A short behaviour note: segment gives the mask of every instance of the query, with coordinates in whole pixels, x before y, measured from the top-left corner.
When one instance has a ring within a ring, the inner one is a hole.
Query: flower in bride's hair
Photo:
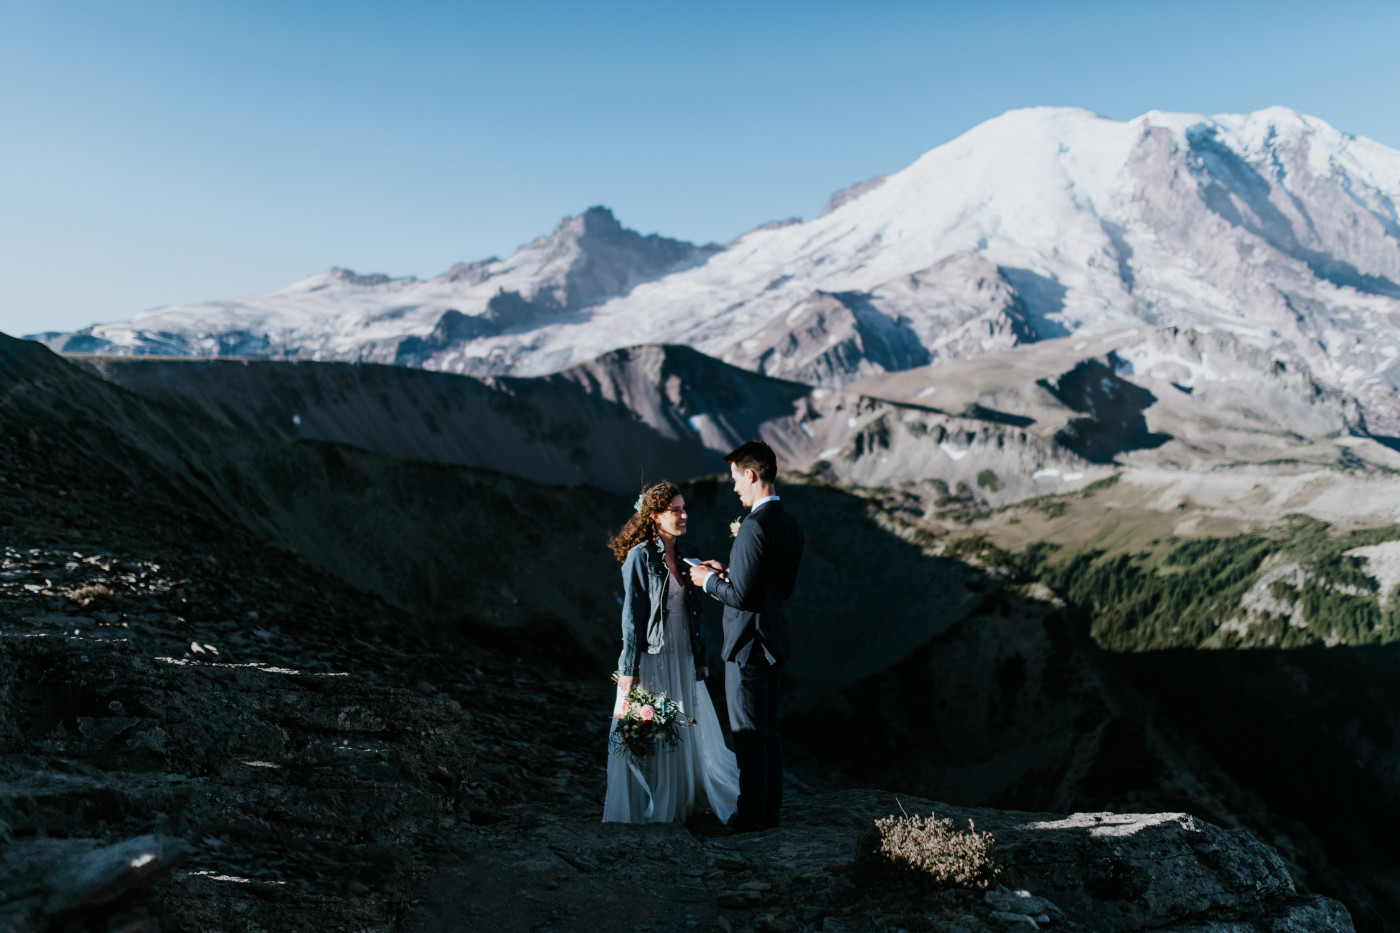
[[[729,527],[730,536],[736,538],[744,517],[741,516],[730,522]]]
[[[639,494],[633,505],[634,511],[637,512],[641,512],[644,504],[645,495],[645,491]]]
[[[641,708],[640,713],[641,719],[644,721],[649,722],[655,719],[656,713],[654,707],[651,705],[646,705]]]

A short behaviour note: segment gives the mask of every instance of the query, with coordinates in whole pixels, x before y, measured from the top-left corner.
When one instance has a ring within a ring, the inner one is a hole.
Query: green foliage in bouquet
[[[628,755],[639,767],[650,756],[664,747],[675,747],[680,742],[680,728],[684,725],[694,725],[695,719],[684,717],[680,705],[662,693],[655,693],[639,685],[633,687],[625,697],[619,721],[611,736],[611,746],[614,753]],[[614,682],[620,679],[620,673],[613,673]]]

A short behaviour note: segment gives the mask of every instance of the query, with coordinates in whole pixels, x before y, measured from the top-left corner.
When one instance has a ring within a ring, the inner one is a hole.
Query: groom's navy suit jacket
[[[771,500],[761,504],[743,519],[731,549],[727,581],[712,575],[705,588],[724,603],[722,659],[744,663],[756,645],[772,664],[781,664],[791,652],[784,602],[792,593],[805,542],[802,529],[783,507],[781,500]]]

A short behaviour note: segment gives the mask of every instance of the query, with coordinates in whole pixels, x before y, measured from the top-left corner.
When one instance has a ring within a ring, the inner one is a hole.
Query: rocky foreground
[[[599,823],[604,722],[577,710],[607,709],[599,689],[522,662],[511,647],[434,640],[400,613],[283,555],[194,520],[127,527],[132,552],[73,545],[89,535],[65,522],[58,508],[9,529],[11,542],[0,566],[0,742],[0,930],[150,932],[174,930],[449,930],[488,929],[963,930],[1045,925],[1101,930],[1351,930],[1349,913],[1336,901],[1299,893],[1278,855],[1241,830],[1223,831],[1184,814],[1063,816],[953,807],[879,791],[814,792],[795,777],[781,829],[729,838],[707,817],[686,825],[635,827]],[[994,834],[1014,873],[1008,890],[922,894],[873,882],[856,858],[872,822],[900,810],[934,813]],[[158,560],[160,533],[184,536],[184,555]],[[2,500],[12,508],[37,497],[6,483]]]
[[[1298,893],[1277,855],[1241,831],[1224,831],[1184,814],[1078,814],[1069,816],[964,808],[861,789],[820,795],[799,793],[789,802],[781,829],[735,837],[714,836],[707,827],[668,825],[637,827],[597,823],[597,808],[519,808],[497,824],[461,832],[404,928],[409,931],[451,930],[690,929],[820,931],[1036,929],[1041,926],[1109,931],[1337,931],[1353,929],[1349,913],[1337,901]],[[874,820],[899,810],[938,814],[992,833],[1014,870],[1013,883],[979,894],[958,888],[923,894],[886,884],[864,871],[856,855]]]
[[[910,813],[936,813],[996,834],[1014,874],[1007,892],[926,895],[876,883],[857,860],[863,833],[901,806],[892,793],[843,789],[851,773],[813,754],[794,755],[791,804],[781,830],[733,840],[703,817],[689,826],[625,827],[599,824],[611,684],[588,639],[611,641],[615,615],[608,589],[562,594],[549,590],[591,542],[559,539],[558,526],[606,527],[590,500],[469,471],[429,469],[320,444],[280,444],[212,427],[113,388],[26,344],[0,343],[0,931],[136,933],[177,930],[326,931],[696,928],[822,930],[997,928],[1031,921],[1090,929],[1349,930],[1352,922],[1341,904],[1302,893],[1277,855],[1241,830],[1220,830],[1184,815],[1072,817],[962,809],[904,797]],[[346,563],[275,531],[316,521],[377,560]],[[433,531],[432,549],[471,558],[405,575],[400,550]],[[571,629],[539,608],[567,606],[600,630]],[[458,616],[414,609],[404,594],[433,591],[420,606],[463,606]],[[1105,706],[1085,703],[1074,722],[1100,729]],[[972,697],[970,710],[1007,712],[1006,697]],[[1045,747],[1020,743],[1002,757],[1045,759]],[[616,572],[598,548],[587,573],[589,580]],[[1064,745],[1080,772],[1092,745]],[[1136,788],[1153,777],[1125,771]],[[518,578],[495,571],[528,565]]]

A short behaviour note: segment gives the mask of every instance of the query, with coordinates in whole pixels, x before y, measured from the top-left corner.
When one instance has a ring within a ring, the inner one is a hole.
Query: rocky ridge
[[[762,377],[682,347],[633,347],[545,377],[468,377],[368,365],[86,356],[73,358],[83,367],[142,396],[239,429],[282,440],[321,440],[347,444],[400,458],[492,469],[544,483],[590,485],[633,496],[642,477],[689,477],[725,471],[722,455],[749,438],[763,437],[794,470],[821,469],[830,479],[856,483],[936,480],[951,488],[960,483],[975,489],[977,472],[990,468],[1003,478],[998,488],[978,491],[996,504],[1039,493],[1075,489],[1107,473],[1050,439],[976,409],[949,414],[918,399],[893,401]]]
[[[928,404],[1021,426],[1092,464],[1115,463],[1132,468],[1188,471],[1289,464],[1389,470],[1400,467],[1393,438],[1374,434],[1357,399],[1325,385],[1305,366],[1287,364],[1229,334],[1165,326],[1150,330],[1128,328],[1093,338],[1062,338],[985,357],[875,376],[850,385],[849,391],[896,402]]]
[[[863,378],[1010,349],[1040,339],[1029,321],[1022,299],[998,268],[976,253],[964,251],[868,292],[813,292],[725,352],[724,359],[763,373],[817,385],[838,387]]]
[[[787,465],[841,484],[921,484],[927,508],[954,493],[993,507],[1082,488],[1121,466],[1144,470],[1400,469],[1393,439],[1375,436],[1357,400],[1323,385],[1305,368],[1289,366],[1227,334],[1167,328],[1144,332],[1131,328],[1095,340],[1063,338],[1005,352],[874,376],[841,391],[761,377],[682,347],[632,347],[545,377],[472,377],[362,364],[81,356],[72,359],[107,380],[194,416],[281,441],[329,440],[402,459],[484,468],[551,484],[587,484],[628,495],[644,477],[687,477],[723,471],[722,454],[752,436],[768,441]]]

